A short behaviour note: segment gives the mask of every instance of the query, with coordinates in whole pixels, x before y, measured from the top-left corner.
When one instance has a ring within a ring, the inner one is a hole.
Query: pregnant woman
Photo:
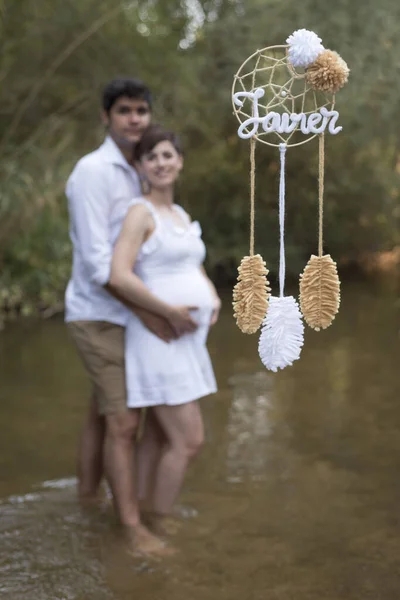
[[[151,417],[161,429],[165,442],[155,470],[151,501],[152,511],[162,519],[168,516],[181,487],[189,461],[198,451],[203,441],[203,424],[198,399],[216,392],[216,383],[206,344],[209,327],[217,321],[220,308],[220,301],[214,286],[207,276],[202,265],[206,255],[199,222],[193,222],[183,208],[174,203],[174,185],[184,163],[179,141],[175,134],[156,126],[150,126],[145,132],[135,151],[138,168],[150,185],[150,194],[132,201],[121,232],[115,246],[110,283],[124,297],[129,297],[134,304],[141,306],[167,319],[178,337],[168,343],[153,335],[132,312],[126,330],[126,375],[128,408],[151,407]],[[189,323],[192,331],[181,336],[183,326],[187,332]]]

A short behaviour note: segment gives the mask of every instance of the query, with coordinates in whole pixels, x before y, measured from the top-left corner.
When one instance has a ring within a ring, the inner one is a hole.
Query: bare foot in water
[[[125,527],[125,531],[129,547],[128,552],[133,555],[138,555],[152,557],[167,557],[175,554],[175,550],[169,546],[162,540],[147,529],[144,525],[141,524],[136,526]]]
[[[79,497],[79,503],[82,513],[88,516],[92,515],[93,516],[104,513],[109,512],[112,507],[112,502],[105,496],[98,495],[94,496]]]
[[[177,534],[182,525],[180,521],[172,516],[149,511],[143,514],[143,520],[151,531],[157,536],[173,536]]]

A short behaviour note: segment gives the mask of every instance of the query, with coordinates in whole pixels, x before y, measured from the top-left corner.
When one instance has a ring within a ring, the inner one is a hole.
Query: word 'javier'
[[[242,139],[246,139],[250,138],[256,134],[261,123],[264,132],[290,133],[299,127],[303,134],[319,134],[324,132],[328,126],[328,132],[335,135],[341,131],[343,127],[335,125],[340,114],[335,110],[329,110],[322,106],[318,112],[310,113],[279,113],[271,111],[264,116],[259,116],[259,107],[258,100],[264,96],[265,91],[261,88],[257,88],[252,92],[238,92],[233,95],[234,102],[237,106],[242,107],[244,102],[240,98],[249,98],[252,102],[252,116],[242,122],[238,130],[238,134]],[[287,94],[283,90],[282,94]]]

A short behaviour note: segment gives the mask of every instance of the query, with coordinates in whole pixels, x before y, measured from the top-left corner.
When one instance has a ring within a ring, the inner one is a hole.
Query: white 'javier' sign
[[[252,92],[238,92],[233,95],[234,102],[237,106],[242,107],[244,103],[242,99],[249,98],[252,102],[252,116],[242,122],[238,130],[238,135],[244,140],[256,135],[260,124],[266,133],[276,132],[279,133],[292,133],[298,126],[303,134],[319,134],[324,132],[327,127],[330,134],[338,134],[343,127],[335,125],[340,114],[335,110],[329,110],[325,107],[321,107],[318,112],[310,113],[279,113],[271,111],[264,116],[259,116],[259,107],[258,100],[264,96],[265,91],[261,88],[257,88]]]

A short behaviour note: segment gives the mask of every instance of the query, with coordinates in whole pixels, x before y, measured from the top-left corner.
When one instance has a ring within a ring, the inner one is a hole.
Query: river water
[[[157,563],[127,557],[122,548],[109,508],[84,514],[76,502],[74,471],[76,441],[87,402],[88,383],[60,318],[45,322],[22,322],[8,326],[0,338],[0,597],[5,600],[251,600],[395,600],[400,597],[400,306],[398,289],[368,282],[344,285],[341,311],[331,328],[319,333],[307,330],[301,361],[277,374],[266,372],[257,355],[257,336],[243,336],[233,323],[228,295],[219,325],[212,331],[209,344],[220,388],[218,395],[202,401],[208,440],[201,456],[191,468],[181,497],[183,525],[173,543],[180,550],[173,558]]]

